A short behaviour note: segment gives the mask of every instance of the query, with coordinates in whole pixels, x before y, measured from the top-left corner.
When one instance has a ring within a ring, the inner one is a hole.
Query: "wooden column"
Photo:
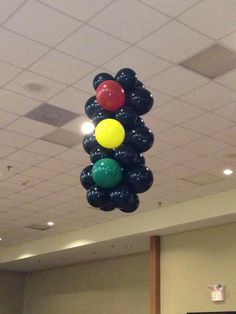
[[[161,255],[160,248],[160,237],[158,236],[151,236],[150,241],[150,251],[151,263],[150,294],[150,314],[160,314],[160,284],[160,253]]]

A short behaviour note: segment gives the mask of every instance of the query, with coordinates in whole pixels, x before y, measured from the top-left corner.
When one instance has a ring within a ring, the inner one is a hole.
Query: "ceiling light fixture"
[[[84,122],[81,127],[81,130],[83,134],[89,134],[93,132],[95,127],[94,128],[94,124],[91,122]]]
[[[50,221],[46,223],[48,224],[46,225],[50,226],[54,226],[54,222]]]
[[[3,240],[0,236],[0,241],[2,241]]]
[[[226,169],[224,169],[223,172],[226,176],[229,176],[233,174],[233,170],[232,170],[228,168]]]

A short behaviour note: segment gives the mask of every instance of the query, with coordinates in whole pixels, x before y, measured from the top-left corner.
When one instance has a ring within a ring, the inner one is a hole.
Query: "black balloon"
[[[148,150],[152,147],[154,140],[154,136],[151,130],[146,127],[142,127],[132,130],[126,134],[126,137],[125,142],[129,144],[134,147],[134,149],[138,152],[142,153]]]
[[[137,123],[138,117],[136,113],[135,113],[133,109],[126,106],[117,111],[115,115],[115,119],[121,123],[124,126],[125,130],[129,130],[135,127],[136,121]]]
[[[80,181],[82,185],[85,189],[89,189],[91,186],[95,184],[92,177],[92,172],[91,172],[93,165],[88,165],[90,166],[86,166],[81,172],[80,179]]]
[[[89,135],[85,135],[83,139],[83,147],[85,151],[89,154],[90,154],[93,148],[98,145],[98,144],[94,135],[92,134],[87,134]]]
[[[100,73],[95,76],[93,82],[93,86],[95,90],[96,90],[99,85],[103,82],[107,80],[114,80],[113,76],[108,73],[107,73],[103,72],[105,73]]]
[[[145,123],[143,119],[139,116],[138,116],[135,127],[137,128],[140,127],[145,127]]]
[[[137,75],[136,75],[135,71],[129,68],[124,68],[117,72],[117,73],[115,77],[116,81],[121,84],[121,85],[127,93],[128,92],[132,91],[135,87],[137,79]]]
[[[95,96],[93,96],[89,98],[85,104],[85,112],[87,116],[91,119],[92,119],[92,117],[95,111],[99,109],[100,108],[101,108],[98,102],[97,101]]]
[[[132,147],[126,144],[123,144],[114,150],[114,156],[115,160],[119,162],[120,165],[126,167],[132,165],[138,157],[137,155],[138,155]]]
[[[112,158],[113,156],[113,150],[104,148],[105,147],[97,146],[93,148],[90,153],[90,159],[92,163],[96,163],[99,160],[103,158]]]
[[[139,199],[137,195],[135,193],[132,198],[129,203],[130,204],[127,204],[124,208],[120,208],[121,211],[126,213],[130,213],[135,211],[138,208],[139,204]]]
[[[143,155],[139,153],[135,155],[137,156],[136,157],[134,161],[135,166],[138,165],[145,165],[145,159]]]
[[[153,105],[153,97],[151,93],[147,90],[144,88],[137,88],[129,95],[128,100],[128,105],[132,107],[138,115],[143,115],[150,111]]]
[[[123,208],[129,204],[133,197],[133,195],[129,189],[128,186],[122,185],[123,186],[119,186],[111,190],[110,194],[110,198],[113,203],[114,203],[116,207],[121,208]]]
[[[145,88],[145,85],[143,84],[144,83],[139,80],[137,80],[135,87],[138,88]]]
[[[129,187],[133,193],[142,193],[146,191],[152,186],[153,182],[153,176],[152,172],[149,168],[142,166],[138,166],[138,167],[131,169],[126,173],[125,180]]]
[[[94,113],[92,117],[92,121],[95,126],[100,122],[105,119],[113,117],[112,116],[112,114],[108,111],[104,109],[100,108],[101,109],[97,109]]]
[[[86,195],[88,203],[94,207],[102,207],[106,205],[109,202],[107,194],[105,190],[100,187],[93,185],[93,186],[89,188]]]
[[[115,204],[114,203],[110,201],[111,202],[109,202],[105,205],[100,208],[102,211],[111,211],[115,209]]]

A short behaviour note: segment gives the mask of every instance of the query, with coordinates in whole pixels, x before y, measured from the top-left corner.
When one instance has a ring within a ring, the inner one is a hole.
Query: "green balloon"
[[[114,187],[119,184],[122,178],[122,170],[118,162],[110,158],[104,158],[99,160],[93,165],[92,170],[92,177],[95,183],[99,186],[105,188],[110,188]]]

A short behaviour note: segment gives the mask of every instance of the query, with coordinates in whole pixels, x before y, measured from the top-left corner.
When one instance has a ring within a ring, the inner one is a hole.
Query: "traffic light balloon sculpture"
[[[110,211],[117,208],[124,212],[129,213],[135,211],[139,205],[139,199],[137,194],[147,191],[153,185],[153,175],[150,169],[145,166],[145,157],[141,154],[148,150],[153,146],[154,138],[152,131],[146,126],[141,116],[150,111],[153,105],[153,99],[152,95],[137,78],[136,74],[132,69],[124,68],[117,73],[115,78],[107,73],[101,73],[95,76],[93,82],[93,86],[96,91],[96,96],[90,97],[85,104],[85,111],[87,116],[91,119],[95,126],[95,133],[90,135],[85,135],[83,142],[83,146],[85,150],[90,156],[91,164],[82,170],[80,180],[82,185],[87,191],[87,200],[90,205],[97,207],[104,211]]]

